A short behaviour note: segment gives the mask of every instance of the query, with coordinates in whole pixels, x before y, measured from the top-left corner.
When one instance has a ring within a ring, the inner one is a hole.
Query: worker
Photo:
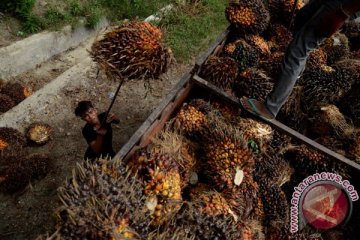
[[[94,160],[100,157],[114,157],[115,153],[112,146],[112,128],[111,123],[120,123],[119,119],[112,113],[109,113],[106,122],[102,125],[101,125],[106,113],[105,112],[98,114],[97,110],[90,101],[80,101],[77,106],[75,110],[75,115],[85,121],[86,123],[82,130],[82,134],[87,142],[88,146],[83,159]]]
[[[275,118],[288,97],[291,93],[298,78],[305,68],[306,61],[311,51],[319,46],[325,39],[331,37],[349,18],[354,16],[358,17],[360,8],[360,0],[313,0],[301,8],[296,17],[294,27],[295,31],[293,40],[288,47],[281,66],[281,70],[276,83],[264,102],[248,98],[244,96],[240,100],[242,106],[249,112],[267,120],[271,120]]]

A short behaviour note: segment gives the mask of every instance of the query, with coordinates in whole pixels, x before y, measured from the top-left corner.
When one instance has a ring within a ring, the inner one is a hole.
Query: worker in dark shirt
[[[296,81],[305,68],[306,61],[311,51],[318,47],[324,40],[336,32],[345,22],[355,16],[355,18],[359,16],[360,6],[360,0],[312,0],[299,11],[295,20],[295,32],[294,37],[287,50],[281,66],[281,71],[275,84],[272,90],[264,102],[244,97],[240,99],[242,106],[248,111],[265,119],[270,120],[274,119],[292,91]]]
[[[101,127],[101,124],[105,116],[105,112],[100,114],[99,114],[90,101],[80,101],[75,110],[75,115],[79,117],[86,122],[86,123],[82,131],[82,133],[88,144],[89,145],[85,153],[84,158],[85,159],[93,160],[100,157],[100,156],[105,157],[114,157],[115,153],[112,146],[112,130],[111,123],[119,123],[119,119],[115,115],[111,113],[108,114],[107,121]]]

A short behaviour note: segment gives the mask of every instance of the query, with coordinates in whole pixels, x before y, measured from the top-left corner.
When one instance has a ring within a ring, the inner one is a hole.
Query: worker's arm
[[[107,119],[107,123],[112,123],[116,124],[120,123],[120,121],[118,117],[114,114],[113,113],[109,113]]]
[[[107,130],[103,128],[96,130],[97,135],[96,140],[90,142],[89,145],[94,152],[98,154],[99,152],[100,154],[103,145],[104,139],[105,133],[106,135]]]

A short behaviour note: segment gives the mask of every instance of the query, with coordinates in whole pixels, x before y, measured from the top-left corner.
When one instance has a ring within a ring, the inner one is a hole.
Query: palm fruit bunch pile
[[[269,42],[269,43],[271,50],[277,52],[277,51],[282,52],[286,50],[288,45],[291,41],[293,36],[292,35],[292,34],[286,27],[281,24],[276,23],[272,23],[267,30],[266,36]]]
[[[309,70],[310,69],[312,70],[321,67],[321,65],[327,65],[327,56],[325,50],[322,48],[318,48],[311,51],[306,63],[306,66],[305,71]]]
[[[353,126],[348,123],[347,122],[344,116],[335,105],[320,105],[311,112],[312,116],[310,120],[311,124],[311,130],[319,136],[335,135],[343,139],[347,138],[353,134],[355,130]]]
[[[262,58],[259,62],[259,68],[263,69],[269,77],[271,77],[273,80],[277,78],[280,72],[281,66],[282,61],[285,53],[277,51],[277,52],[270,53],[272,54],[267,58]]]
[[[149,211],[146,207],[146,199],[143,194],[143,186],[141,182],[129,174],[124,165],[119,161],[108,161],[108,159],[98,159],[92,163],[87,161],[77,166],[73,171],[72,177],[65,182],[64,186],[58,189],[59,195],[62,205],[58,211],[59,222],[58,226],[61,239],[144,239],[148,232],[148,226],[150,223]]]
[[[44,177],[48,172],[50,168],[50,157],[46,154],[32,154],[28,155],[20,154],[9,156],[4,157],[5,166],[0,173],[0,189],[5,192],[9,193],[13,193],[19,191],[23,189],[28,185],[31,180],[36,179],[40,179]]]
[[[162,149],[160,145],[155,145],[153,146],[148,146],[145,148],[140,149],[135,152],[129,161],[128,165],[132,171],[137,173],[137,175],[144,185],[144,193],[151,201],[152,208],[148,208],[151,210],[151,223],[154,227],[162,224],[171,218],[174,213],[176,213],[180,206],[179,202],[182,200],[181,191],[181,177],[176,163],[170,153],[166,152],[166,149]]]
[[[17,104],[24,100],[26,98],[32,95],[32,89],[18,82],[11,83],[9,82],[2,86],[1,89],[0,93],[8,96]]]
[[[229,21],[232,26],[236,27],[237,31],[244,33],[262,33],[266,29],[268,25],[270,20],[270,16],[268,11],[261,0],[239,0],[237,1],[230,1],[229,5],[226,7],[225,12],[226,19]]]
[[[26,137],[28,141],[35,143],[39,145],[43,145],[47,143],[50,140],[53,130],[51,126],[45,123],[36,122],[38,123],[33,123],[27,128],[26,133]]]
[[[245,37],[246,41],[258,51],[261,57],[268,57],[270,53],[270,47],[267,41],[261,36],[257,34],[253,34],[255,35],[248,35]]]
[[[350,91],[340,100],[339,104],[338,104],[342,112],[347,116],[351,118],[354,125],[358,127],[360,127],[360,103],[359,99],[360,83],[356,84],[354,84]]]
[[[163,36],[161,30],[147,22],[135,21],[129,21],[122,24],[106,34],[101,40],[97,41],[93,44],[91,53],[93,58],[104,72],[110,77],[115,79],[119,77],[119,75],[127,79],[150,78],[158,78],[160,74],[166,72],[169,64],[170,50],[165,47],[163,43]]]
[[[16,104],[13,99],[9,96],[5,94],[0,93],[0,114],[3,113],[7,112],[9,110],[15,106]]]
[[[348,38],[349,42],[350,48],[352,51],[360,49],[360,23],[356,21],[349,21],[344,24],[343,31],[344,35]]]
[[[234,93],[239,97],[246,96],[252,98],[258,99],[264,101],[266,97],[272,90],[273,84],[269,77],[262,71],[258,69],[254,68],[248,68],[241,72],[235,82],[234,87]]]
[[[229,57],[218,57],[212,54],[206,61],[202,66],[199,73],[199,76],[219,87],[223,89],[231,89],[236,78],[238,74],[238,67],[237,62],[233,59]]]
[[[259,58],[259,53],[254,47],[249,44],[243,39],[239,39],[235,41],[228,44],[224,46],[223,56],[226,57],[230,57],[236,60],[237,64],[238,62],[239,70],[241,71],[249,67],[253,67],[254,65],[255,67],[258,62]]]
[[[328,38],[323,42],[321,46],[325,51],[327,55],[327,64],[331,65],[335,63],[340,60],[345,59],[349,57],[350,51],[348,40],[346,36],[347,35],[345,35],[341,33],[337,33],[332,36],[332,37]]]
[[[234,218],[233,214],[218,214],[216,215],[208,214],[202,210],[202,206],[197,204],[193,204],[192,202],[184,202],[183,206],[179,212],[169,224],[166,231],[171,231],[175,232],[176,229],[180,229],[185,232],[193,238],[190,239],[199,240],[224,239],[241,239],[241,233],[238,222]],[[175,239],[173,238],[167,238],[170,239]]]
[[[5,127],[0,127],[0,151],[3,152],[7,151],[10,152],[17,152],[26,146],[26,139],[24,135],[17,130],[13,128]]]
[[[190,104],[184,104],[181,108],[179,112],[177,114],[174,121],[175,128],[180,130],[184,135],[189,137],[192,138],[198,138],[198,135],[202,132],[204,128],[206,128],[207,123],[205,114],[192,105]]]
[[[286,125],[301,133],[304,132],[307,128],[307,117],[308,117],[306,113],[304,113],[301,102],[302,88],[301,86],[295,86],[292,92],[285,103],[280,110],[279,114],[277,116],[278,120],[285,123],[286,121]]]

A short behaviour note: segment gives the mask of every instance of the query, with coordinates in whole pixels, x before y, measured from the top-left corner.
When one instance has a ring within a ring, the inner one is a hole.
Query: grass
[[[179,5],[175,11],[168,15],[157,24],[166,31],[166,41],[173,51],[175,58],[179,61],[185,61],[205,50],[218,36],[221,32],[225,30],[228,24],[224,15],[226,4],[226,0],[203,0],[196,4],[181,6]]]

